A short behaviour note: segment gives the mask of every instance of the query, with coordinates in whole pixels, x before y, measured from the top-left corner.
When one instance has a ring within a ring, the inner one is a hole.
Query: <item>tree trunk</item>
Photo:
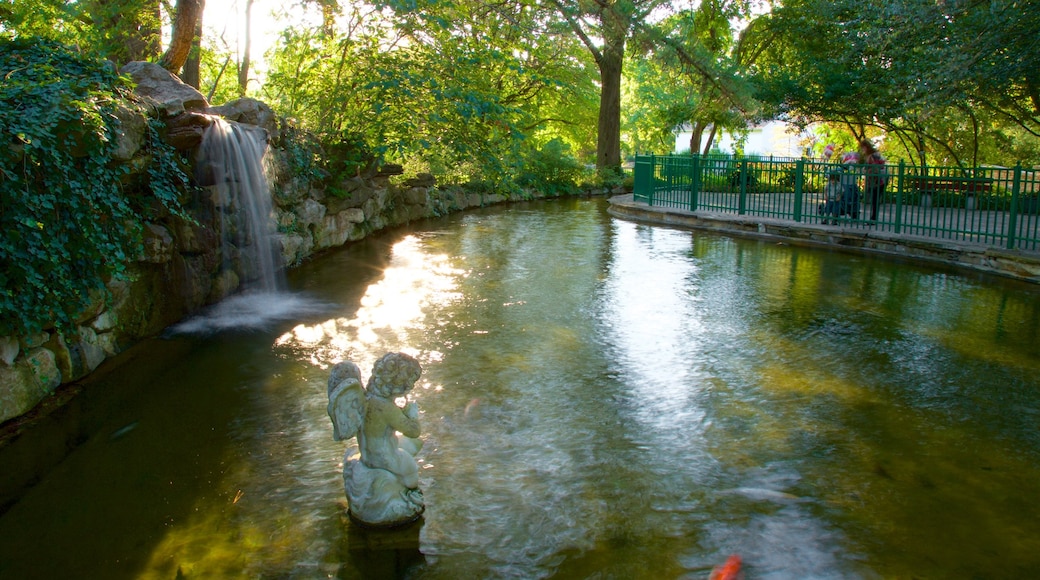
[[[328,38],[332,38],[335,34],[335,19],[339,9],[338,0],[321,0],[322,22],[322,35]]]
[[[703,122],[695,122],[691,124],[691,135],[689,145],[689,149],[692,154],[699,152],[704,130],[705,130],[706,126]]]
[[[713,144],[717,129],[717,124],[712,124],[707,140],[705,142],[703,153],[705,155],[709,154],[710,151]]]
[[[168,48],[159,61],[160,66],[175,74],[179,72],[186,62],[191,49],[202,10],[202,2],[198,0],[177,0],[173,23],[171,40]]]
[[[601,80],[601,95],[598,122],[597,157],[597,168],[614,170],[620,173],[621,167],[620,137],[621,95],[621,83],[625,44],[625,31],[618,34],[611,34],[612,38],[608,38],[598,63]]]
[[[239,80],[239,92],[240,96],[246,96],[249,75],[251,43],[251,11],[254,0],[247,0],[246,5],[246,24],[245,43],[242,58],[239,69],[238,82]]]
[[[190,52],[184,66],[181,76],[182,80],[187,84],[201,91],[201,78],[200,74],[201,62],[201,42],[203,21],[202,16],[204,12],[205,0],[198,0],[200,5],[199,14],[195,28],[195,33]]]

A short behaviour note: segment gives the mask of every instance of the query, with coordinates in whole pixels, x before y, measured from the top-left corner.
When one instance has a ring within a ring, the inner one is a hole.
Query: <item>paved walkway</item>
[[[911,236],[979,244],[989,247],[1007,249],[1008,231],[1012,231],[1010,214],[1005,211],[991,211],[959,208],[927,207],[908,205],[883,204],[879,209],[876,223],[870,222],[870,205],[862,202],[858,219],[842,216],[836,219],[836,226],[847,229],[882,231]],[[702,193],[696,216],[714,216],[724,220],[728,216],[775,218],[793,223],[826,225],[827,218],[817,215],[816,208],[825,201],[821,194],[806,194],[802,220],[797,223],[789,217],[794,215],[795,193],[746,194],[744,214],[738,214],[735,208],[739,208],[739,193]],[[1019,213],[1014,217],[1015,249],[1028,252],[1040,252],[1040,215]],[[657,191],[655,195],[655,210],[669,212],[681,212],[690,194],[686,191],[678,191],[673,194]]]

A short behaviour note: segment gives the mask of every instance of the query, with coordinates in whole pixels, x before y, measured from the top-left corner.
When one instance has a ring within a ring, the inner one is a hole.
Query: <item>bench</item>
[[[929,176],[915,176],[905,178],[906,188],[916,190],[923,194],[930,194],[942,191],[958,191],[969,195],[988,192],[992,190],[993,179],[984,177],[951,177]]]

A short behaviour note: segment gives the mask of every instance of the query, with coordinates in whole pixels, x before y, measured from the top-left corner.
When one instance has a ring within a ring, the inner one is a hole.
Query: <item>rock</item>
[[[79,327],[79,337],[77,343],[84,372],[82,373],[85,375],[94,370],[106,359],[106,353],[99,341],[97,333],[91,327]]]
[[[379,167],[375,174],[375,177],[386,177],[396,175],[400,175],[404,173],[404,168],[401,164],[388,163]]]
[[[314,241],[309,235],[305,236],[296,234],[279,236],[282,251],[281,253],[284,264],[294,265],[300,263],[304,258],[310,254],[314,246]]]
[[[13,337],[5,336],[0,338],[0,359],[8,366],[12,365],[20,351],[19,341]]]
[[[23,337],[20,343],[22,348],[26,350],[41,346],[50,340],[50,334],[47,332],[40,332],[28,337]]]
[[[303,227],[314,225],[321,224],[326,214],[326,207],[314,200],[307,198],[304,202],[299,204],[293,209],[297,217],[297,223]]]
[[[53,353],[55,365],[60,374],[59,381],[73,381],[83,377],[96,368],[105,358],[104,351],[98,343],[96,333],[90,327],[81,327],[77,329],[78,336],[67,339],[56,333],[45,349]]]
[[[362,207],[368,200],[374,196],[376,190],[367,183],[362,180],[356,181],[353,178],[348,180],[343,180],[342,185],[349,186],[345,189],[341,189],[339,194],[329,196],[326,201],[330,213],[338,213],[344,209]]]
[[[107,332],[98,335],[98,343],[99,345],[107,356],[114,356],[120,353],[122,349],[114,332]]]
[[[119,122],[120,129],[115,136],[115,146],[112,156],[115,161],[130,161],[144,144],[147,126],[147,118],[144,113],[123,103],[117,103],[115,115]]]
[[[426,187],[411,187],[405,191],[403,195],[404,202],[409,205],[420,205],[424,206],[427,205],[428,201],[427,195],[428,191]]]
[[[208,106],[206,99],[199,91],[184,83],[174,75],[157,64],[140,61],[135,61],[127,64],[120,70],[121,74],[129,75],[136,85],[135,92],[155,105],[164,116],[173,116],[188,111],[204,111]]]
[[[436,185],[436,179],[431,173],[419,173],[416,177],[407,179],[404,181],[404,185],[411,187],[421,187],[428,188]]]
[[[34,381],[44,390],[44,394],[48,394],[61,385],[63,381],[63,377],[57,365],[55,353],[43,347],[38,347],[27,352],[23,362],[30,370]]]
[[[220,106],[210,107],[207,111],[208,113],[218,115],[226,119],[240,123],[258,126],[266,130],[271,141],[278,141],[279,125],[277,117],[273,110],[267,104],[253,98],[240,98]]]
[[[143,256],[140,260],[151,263],[164,263],[169,261],[172,257],[174,247],[173,238],[165,227],[151,223],[145,223],[143,239]]]
[[[239,287],[241,283],[240,279],[237,273],[232,270],[222,270],[213,280],[210,293],[206,302],[214,303],[234,293]]]
[[[365,222],[365,215],[363,210],[359,208],[352,208],[343,211],[338,214],[339,218],[343,220],[345,223],[358,224]]]
[[[44,348],[36,348],[27,352],[25,358],[10,366],[0,366],[0,423],[30,410],[61,384],[62,377],[55,364],[54,353]]]
[[[365,202],[362,207],[363,213],[366,220],[374,220],[377,216],[382,207],[382,206],[375,197],[365,200]]]
[[[202,253],[213,247],[217,244],[217,237],[211,230],[199,225],[190,224],[183,221],[177,221],[173,226],[175,229],[175,236],[178,252],[191,255],[197,255]]]
[[[94,331],[104,333],[112,330],[118,325],[118,318],[114,310],[110,309],[103,312],[91,323],[91,327]]]
[[[166,142],[176,149],[182,151],[191,150],[200,144],[207,128],[214,122],[212,117],[195,112],[183,112],[168,119],[166,123],[167,129],[165,136]],[[204,175],[200,178],[200,173],[196,170],[196,177],[204,186],[212,183],[205,183]]]

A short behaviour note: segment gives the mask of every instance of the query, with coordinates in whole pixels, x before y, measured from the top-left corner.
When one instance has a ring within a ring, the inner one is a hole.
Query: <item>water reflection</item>
[[[1040,354],[1036,339],[1040,302],[1034,287],[850,255],[612,221],[593,200],[475,211],[368,240],[308,264],[295,274],[294,286],[337,310],[323,318],[295,320],[266,332],[175,339],[150,345],[157,354],[176,346],[184,354],[175,361],[139,354],[84,396],[134,380],[139,386],[106,413],[94,436],[0,520],[0,577],[72,577],[82,561],[103,577],[208,577],[589,578],[704,578],[731,553],[740,553],[753,578],[1030,577],[1040,570],[1040,433]],[[419,357],[426,370],[418,390],[424,441],[420,476],[428,511],[416,527],[391,535],[367,534],[346,520],[340,471],[345,448],[333,440],[325,408],[327,368],[345,358],[369,371],[376,357],[400,349]],[[100,535],[96,523],[116,514],[119,525]]]
[[[275,346],[291,350],[297,356],[306,356],[311,363],[324,370],[343,360],[350,360],[367,370],[382,353],[396,349],[416,357],[423,363],[440,361],[443,355],[439,350],[419,351],[411,346],[410,333],[417,330],[425,331],[427,315],[445,307],[459,297],[456,279],[464,273],[453,267],[448,255],[432,255],[424,251],[420,235],[408,235],[392,246],[390,260],[380,279],[367,286],[352,317],[332,318],[316,324],[299,324],[276,339]],[[452,344],[445,344],[442,348],[451,348]]]

